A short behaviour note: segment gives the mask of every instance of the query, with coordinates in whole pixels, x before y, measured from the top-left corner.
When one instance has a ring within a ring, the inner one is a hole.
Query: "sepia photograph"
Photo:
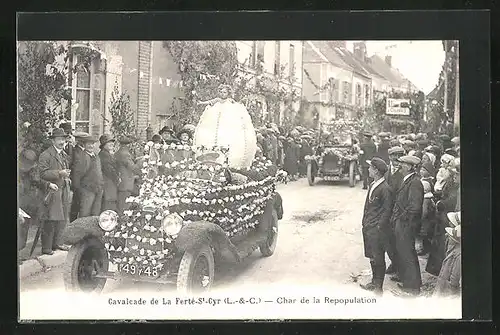
[[[458,40],[115,40],[17,41],[18,138],[18,247],[20,320],[73,319],[99,320],[278,319],[456,319],[462,318],[459,49]]]

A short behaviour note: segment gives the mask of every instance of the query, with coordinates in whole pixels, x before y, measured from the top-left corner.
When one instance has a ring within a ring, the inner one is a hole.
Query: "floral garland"
[[[141,264],[163,267],[162,261],[173,257],[174,242],[176,237],[168,234],[162,229],[162,222],[168,214],[177,213],[183,220],[183,225],[202,220],[218,224],[226,233],[229,238],[245,233],[257,227],[268,201],[274,196],[277,181],[281,175],[270,161],[257,157],[250,168],[231,171],[245,175],[250,180],[243,184],[228,184],[224,178],[228,164],[216,165],[208,164],[189,158],[178,162],[172,162],[161,175],[150,176],[150,169],[157,167],[160,162],[146,160],[143,164],[143,181],[138,196],[126,199],[131,207],[123,213],[119,224],[113,231],[105,233],[104,240],[112,261],[116,263]],[[218,176],[217,180],[187,178],[177,174],[186,171],[198,172],[209,171]],[[185,146],[169,145],[167,149],[186,150]],[[201,150],[208,149],[212,151],[217,148],[190,147],[190,150]],[[227,152],[226,148],[219,148],[222,152]],[[147,147],[152,147],[150,142]]]
[[[323,157],[327,155],[334,155],[342,159],[350,160],[357,159],[357,154],[352,154],[350,148],[344,148],[328,147],[330,148],[325,148],[322,154],[322,158]]]

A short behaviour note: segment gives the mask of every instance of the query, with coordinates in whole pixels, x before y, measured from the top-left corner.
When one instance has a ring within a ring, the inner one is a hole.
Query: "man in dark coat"
[[[388,151],[391,147],[390,142],[390,134],[385,132],[383,132],[379,134],[380,141],[382,142],[378,145],[377,150],[375,156],[381,158],[387,165],[390,164],[389,156]]]
[[[99,157],[94,151],[94,146],[97,139],[95,136],[88,135],[81,138],[84,144],[84,153],[75,160],[72,171],[71,180],[76,193],[78,194],[80,203],[79,217],[96,216],[100,215],[101,211],[103,190],[103,180],[101,164]]]
[[[39,168],[41,180],[49,182],[56,185],[58,189],[50,188],[43,201],[47,207],[47,213],[46,220],[43,226],[41,237],[42,243],[42,253],[51,255],[56,249],[67,250],[68,248],[60,244],[60,240],[61,234],[69,217],[69,189],[70,181],[69,177],[71,171],[68,167],[68,157],[64,150],[67,135],[63,129],[57,128],[52,132],[51,136],[52,145],[41,154],[39,158]]]
[[[369,176],[368,171],[369,165],[365,161],[370,160],[375,156],[377,150],[376,146],[372,139],[372,133],[364,133],[364,142],[360,146],[360,163],[362,171],[363,189],[367,189],[369,184],[373,181],[371,179]]]
[[[57,191],[58,188],[56,184],[40,179],[40,175],[37,163],[37,157],[35,152],[29,149],[25,149],[21,151],[19,159],[19,179],[18,186],[19,197],[18,206],[28,215],[24,215],[24,219],[23,223],[19,225],[18,236],[18,250],[23,250],[26,246],[27,239],[30,226],[39,224],[41,220],[45,220],[45,212],[43,202],[44,197],[50,189],[52,191]]]
[[[75,137],[73,136],[73,132],[72,125],[70,122],[61,123],[59,127],[63,129],[67,135],[66,143],[64,147],[64,150],[67,154],[69,158],[70,162],[70,167],[72,161],[73,155],[73,151],[76,144],[75,141]]]
[[[100,137],[100,149],[99,156],[101,163],[103,178],[103,195],[102,210],[110,210],[117,211],[118,187],[120,180],[118,172],[117,164],[112,152],[112,148],[114,144],[114,138],[109,135],[105,134]]]
[[[140,175],[141,169],[135,164],[129,149],[129,144],[132,144],[132,139],[128,137],[119,138],[120,146],[119,150],[115,153],[115,157],[120,178],[120,182],[118,185],[118,201],[117,205],[120,216],[126,208],[126,199],[131,195],[134,190],[135,179]]]
[[[390,224],[390,219],[392,211],[392,196],[390,188],[385,180],[384,176],[388,169],[386,164],[381,158],[375,157],[372,160],[367,162],[369,165],[369,174],[375,180],[370,186],[365,202],[364,211],[362,222],[362,229],[364,245],[364,251],[365,257],[369,258],[372,271],[372,278],[371,282],[365,285],[359,285],[364,289],[381,294],[384,280],[386,267],[385,260],[385,254],[388,237],[388,233],[391,229]]]
[[[69,157],[70,161],[69,165],[73,171],[74,169],[75,161],[80,161],[84,159],[85,153],[84,145],[82,139],[82,138],[90,135],[86,133],[80,132],[75,134],[75,140],[76,142],[74,147],[72,150],[72,155]],[[71,185],[72,195],[70,213],[70,221],[72,222],[78,218],[78,214],[80,210],[80,197],[79,199],[80,194],[76,191],[74,183]]]
[[[399,158],[403,156],[405,152],[403,148],[398,146],[396,146],[389,149],[388,152],[390,160],[390,164],[387,171],[385,175],[385,179],[389,186],[392,194],[392,198],[394,199],[394,197],[403,180],[403,176],[399,170],[400,168]],[[388,274],[392,274],[397,272],[397,260],[396,241],[394,229],[395,227],[391,225],[391,229],[388,233],[388,244],[386,250],[391,263],[385,272]]]
[[[412,295],[416,295],[420,294],[420,288],[422,283],[419,263],[417,253],[415,247],[415,240],[421,229],[421,224],[423,201],[424,195],[423,186],[415,170],[420,163],[420,158],[413,156],[404,156],[399,159],[403,181],[395,195],[394,207],[391,220],[395,228],[396,246],[398,261],[398,274],[391,279],[402,282],[397,285],[405,292]]]

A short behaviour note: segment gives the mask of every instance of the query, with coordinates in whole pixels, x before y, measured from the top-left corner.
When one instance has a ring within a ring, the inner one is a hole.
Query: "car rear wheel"
[[[277,245],[278,233],[278,217],[277,213],[275,209],[273,209],[269,219],[271,221],[269,225],[268,235],[266,240],[259,245],[260,252],[264,257],[268,257],[273,255]]]
[[[356,183],[356,176],[355,171],[356,165],[355,161],[351,161],[349,167],[349,185],[350,187],[354,187]]]
[[[215,265],[214,256],[212,250],[208,244],[205,244],[194,250],[187,250],[184,254],[181,260],[177,276],[177,289],[180,293],[184,293],[188,294],[204,292],[208,291],[214,282],[214,272]]]
[[[108,271],[109,263],[108,253],[102,242],[96,238],[88,238],[72,246],[67,255],[63,272],[63,276],[65,287],[69,291],[95,292],[100,293],[103,289],[106,282],[106,278],[98,278],[95,276],[99,273]]]
[[[314,185],[315,177],[313,174],[312,169],[312,164],[310,161],[307,165],[307,175],[309,186],[313,186]]]

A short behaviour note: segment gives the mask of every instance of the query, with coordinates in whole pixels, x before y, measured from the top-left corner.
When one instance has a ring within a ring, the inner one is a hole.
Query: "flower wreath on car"
[[[186,159],[165,164],[145,155],[142,170],[142,181],[138,195],[127,198],[129,209],[124,212],[117,227],[112,231],[105,233],[104,241],[113,262],[162,266],[160,261],[173,257],[174,241],[182,227],[196,221],[207,221],[219,225],[229,237],[245,233],[257,227],[268,201],[274,196],[276,184],[283,176],[276,166],[264,157],[256,157],[249,168],[241,169],[229,169],[226,162],[205,161],[194,158],[207,153],[227,153],[228,149],[223,147],[198,147],[172,144],[174,145],[161,145],[163,150],[186,150],[196,154]],[[151,173],[155,169],[162,167],[161,173]],[[153,144],[148,143],[145,149],[147,153]]]

